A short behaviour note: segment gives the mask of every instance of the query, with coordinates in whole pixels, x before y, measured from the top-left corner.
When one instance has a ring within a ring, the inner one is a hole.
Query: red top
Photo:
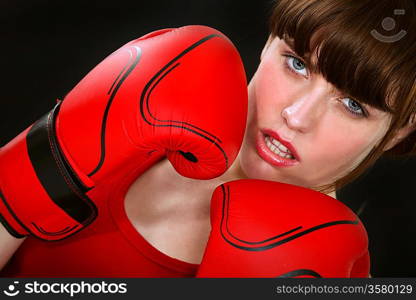
[[[60,241],[46,242],[33,237],[28,237],[0,273],[1,277],[193,277],[199,265],[185,262],[168,256],[156,249],[141,236],[129,220],[124,209],[124,197],[132,181],[132,175],[128,178],[124,177],[122,184],[111,183],[100,189],[96,188],[89,192],[89,197],[100,201],[93,200],[97,205],[99,214],[96,220],[90,225],[76,234]]]

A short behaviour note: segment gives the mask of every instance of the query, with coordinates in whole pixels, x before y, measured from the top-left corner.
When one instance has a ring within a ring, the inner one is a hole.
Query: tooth
[[[275,154],[284,158],[290,159],[294,159],[294,158],[290,151],[278,141],[271,137],[267,136],[266,135],[265,139],[267,147]],[[281,147],[282,147],[288,151],[282,151]]]
[[[273,138],[272,139],[273,144],[277,147],[283,152],[289,154],[291,154],[290,150],[277,140]]]
[[[281,144],[280,146],[279,144],[279,149],[282,150],[282,151],[287,153],[290,152],[286,147]]]

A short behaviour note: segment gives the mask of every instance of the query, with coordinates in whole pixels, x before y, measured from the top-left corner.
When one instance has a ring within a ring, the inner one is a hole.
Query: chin
[[[286,182],[288,178],[281,171],[274,167],[269,164],[263,160],[255,153],[248,153],[243,150],[242,155],[240,159],[240,165],[242,170],[247,177],[251,179],[258,179],[265,180],[282,182]]]
[[[293,175],[289,173],[287,168],[279,168],[272,166],[268,163],[263,160],[255,153],[249,153],[246,149],[242,149],[240,160],[240,166],[243,172],[248,178],[280,182],[309,188],[313,186],[309,183],[305,182],[304,178],[298,178]]]

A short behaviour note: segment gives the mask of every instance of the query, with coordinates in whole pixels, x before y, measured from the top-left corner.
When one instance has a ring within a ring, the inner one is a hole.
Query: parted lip
[[[300,158],[296,150],[293,145],[289,142],[284,140],[280,137],[278,133],[270,129],[264,129],[260,131],[265,135],[269,136],[277,140],[287,148],[288,148],[291,153],[296,160],[300,162]]]

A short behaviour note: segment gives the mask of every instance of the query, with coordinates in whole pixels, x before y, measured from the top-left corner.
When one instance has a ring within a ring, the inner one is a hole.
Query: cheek
[[[367,126],[361,123],[354,124],[347,122],[342,123],[338,120],[340,122],[332,122],[330,126],[326,126],[326,130],[321,133],[320,138],[312,144],[319,145],[314,151],[311,151],[311,159],[317,172],[321,173],[325,170],[331,177],[339,177],[355,168],[377,144],[381,139],[384,134],[385,130],[374,126]]]
[[[263,119],[276,120],[281,111],[282,108],[287,99],[289,99],[292,92],[289,83],[276,62],[270,62],[267,56],[261,63],[256,73],[252,87],[255,95],[255,102],[253,104],[260,119],[259,120]]]
[[[351,138],[346,135],[337,134],[332,131],[326,135],[327,139],[323,141],[321,149],[322,152],[325,153],[327,158],[334,158],[331,160],[349,161],[353,160],[362,153],[366,151],[370,146],[367,139],[363,136],[356,136]]]

